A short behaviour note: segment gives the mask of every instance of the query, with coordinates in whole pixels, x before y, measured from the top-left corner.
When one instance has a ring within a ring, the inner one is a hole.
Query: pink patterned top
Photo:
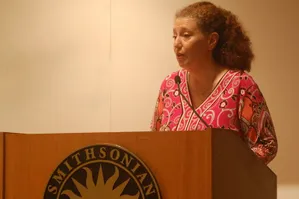
[[[244,72],[229,70],[224,75],[215,87],[213,91],[201,105],[195,109],[205,122],[212,128],[222,128],[236,131],[248,144],[254,153],[267,164],[276,156],[277,150],[277,141],[274,126],[265,100],[257,84],[248,73]],[[207,128],[194,113],[179,93],[177,84],[175,82],[175,76],[179,75],[181,79],[180,88],[181,92],[192,105],[188,89],[187,76],[188,72],[182,69],[172,73],[165,78],[161,85],[151,126],[152,131],[184,131],[203,130]]]

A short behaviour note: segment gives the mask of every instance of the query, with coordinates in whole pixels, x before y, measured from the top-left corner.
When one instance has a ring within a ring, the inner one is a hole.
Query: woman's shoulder
[[[234,73],[235,73],[235,78],[233,84],[235,83],[235,85],[238,84],[242,94],[242,92],[247,95],[253,96],[254,99],[258,99],[262,100],[263,98],[263,94],[260,88],[260,87],[253,76],[247,72],[239,71],[230,71]]]
[[[230,74],[234,75],[234,79],[235,81],[239,81],[240,85],[240,86],[249,87],[253,86],[257,86],[257,83],[252,75],[245,71],[234,70],[230,70],[229,73],[232,73]]]
[[[178,77],[183,78],[186,76],[187,72],[185,69],[180,69],[175,71],[174,71],[168,74],[164,79],[164,81],[171,80],[175,80],[177,75],[178,76],[180,76]]]
[[[164,88],[171,87],[175,84],[179,82],[176,81],[180,80],[180,81],[185,79],[187,72],[185,69],[181,69],[171,72],[165,76],[163,80],[162,79],[161,88]]]

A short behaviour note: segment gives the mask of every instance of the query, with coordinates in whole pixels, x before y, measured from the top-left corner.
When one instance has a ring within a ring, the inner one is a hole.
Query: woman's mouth
[[[185,58],[184,54],[178,53],[177,52],[176,56],[178,60],[183,60]]]

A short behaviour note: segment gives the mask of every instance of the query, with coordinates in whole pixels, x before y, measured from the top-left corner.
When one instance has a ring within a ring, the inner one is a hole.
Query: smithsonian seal
[[[94,145],[83,148],[69,155],[56,169],[50,178],[44,194],[44,199],[161,199],[160,191],[157,183],[153,175],[147,167],[137,156],[125,149],[119,146],[107,144],[101,144],[99,145]]]

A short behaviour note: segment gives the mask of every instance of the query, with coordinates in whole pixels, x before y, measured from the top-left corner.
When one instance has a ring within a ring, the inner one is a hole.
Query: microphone
[[[210,128],[208,124],[204,121],[194,108],[186,98],[181,92],[180,87],[181,79],[178,74],[177,76],[176,74],[175,78],[175,82],[178,86],[178,89],[179,93],[184,99],[187,103],[188,105],[199,119],[201,120],[199,121],[202,121],[206,127],[206,128]]]

